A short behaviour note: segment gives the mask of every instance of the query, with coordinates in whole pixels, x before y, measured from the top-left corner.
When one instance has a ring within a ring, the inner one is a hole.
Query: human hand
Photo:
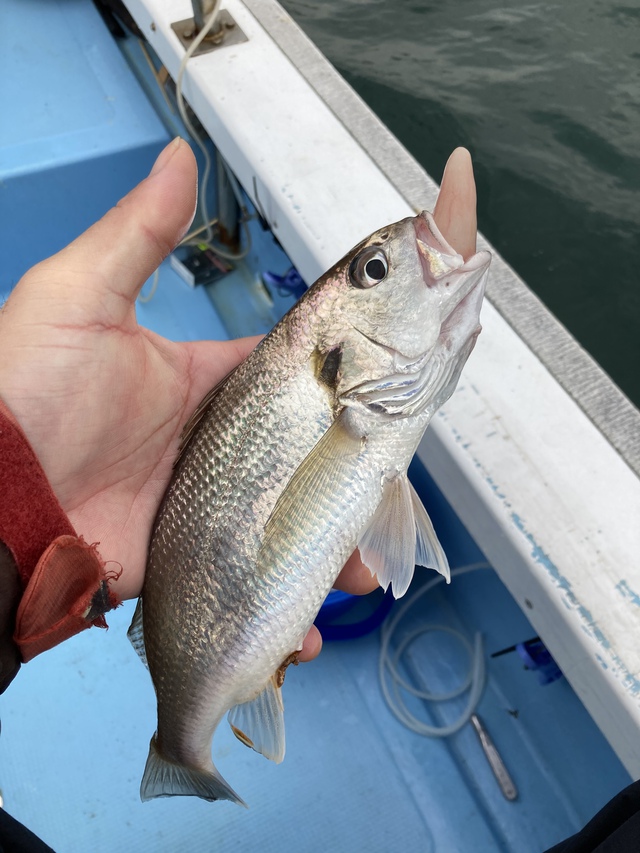
[[[111,585],[120,598],[136,597],[141,591],[152,524],[171,475],[182,428],[204,395],[247,355],[257,340],[172,343],[137,324],[134,302],[145,281],[185,234],[194,214],[196,198],[196,164],[189,145],[176,139],[161,154],[150,175],[101,220],[61,252],[30,269],[20,281],[0,313],[0,395],[19,422],[36,453],[54,491],[76,532],[89,543],[98,542],[101,556],[109,564],[122,566],[122,574]],[[369,592],[377,584],[355,554],[337,581],[340,589],[357,593]],[[314,627],[306,638],[301,659],[310,659],[319,653],[322,639]]]

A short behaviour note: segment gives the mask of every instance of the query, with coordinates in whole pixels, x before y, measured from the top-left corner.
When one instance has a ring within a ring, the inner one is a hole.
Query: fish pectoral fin
[[[415,563],[426,568],[434,569],[444,577],[447,583],[451,582],[450,568],[446,555],[440,543],[430,518],[423,504],[412,485],[409,483],[416,527],[416,538]]]
[[[282,694],[276,682],[277,672],[255,699],[235,706],[229,711],[228,720],[234,734],[243,743],[277,763],[283,760],[285,753],[285,736]]]
[[[351,469],[363,446],[363,438],[350,429],[343,412],[333,423],[300,465],[281,494],[266,524],[263,548],[274,545],[277,539],[284,541],[294,532],[300,529],[305,521],[316,514],[319,507],[335,489],[335,484],[341,482],[345,471]]]
[[[139,597],[132,621],[127,633],[127,635],[133,647],[144,665],[148,670],[148,665],[144,640],[143,625],[143,611],[142,598]]]
[[[415,566],[416,542],[416,527],[410,486],[406,472],[388,477],[383,484],[382,499],[371,521],[361,536],[358,546],[362,560],[385,590],[391,583],[395,599],[401,597],[407,590],[412,579]]]

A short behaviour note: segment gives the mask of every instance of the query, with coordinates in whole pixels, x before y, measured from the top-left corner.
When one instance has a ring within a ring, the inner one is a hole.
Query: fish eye
[[[374,286],[385,279],[388,273],[388,261],[386,255],[383,250],[378,247],[368,247],[353,259],[350,265],[349,272],[350,280],[353,286],[362,289],[366,289]]]

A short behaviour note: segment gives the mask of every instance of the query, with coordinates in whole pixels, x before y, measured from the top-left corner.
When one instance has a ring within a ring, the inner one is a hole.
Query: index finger
[[[359,551],[356,549],[349,559],[340,573],[334,585],[338,589],[345,592],[356,595],[363,595],[371,592],[376,589],[379,585],[376,577],[372,575],[368,567],[362,562]]]

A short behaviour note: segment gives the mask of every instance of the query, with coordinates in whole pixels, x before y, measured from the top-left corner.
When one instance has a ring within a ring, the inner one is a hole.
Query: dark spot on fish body
[[[333,390],[337,388],[342,357],[342,347],[340,346],[329,351],[326,355],[318,377],[321,382]]]

